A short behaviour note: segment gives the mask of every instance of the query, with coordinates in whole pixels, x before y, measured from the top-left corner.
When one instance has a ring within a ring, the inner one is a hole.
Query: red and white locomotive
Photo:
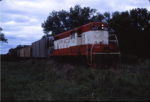
[[[118,55],[120,54],[118,45],[118,41],[116,36],[111,34],[111,35],[109,34],[108,29],[108,25],[104,23],[98,22],[92,22],[77,28],[75,28],[66,32],[59,34],[55,36],[54,37],[54,48],[53,52],[48,55],[51,56],[84,56],[88,59],[89,63],[92,63],[93,61],[94,56],[102,55],[107,54],[114,55]]]

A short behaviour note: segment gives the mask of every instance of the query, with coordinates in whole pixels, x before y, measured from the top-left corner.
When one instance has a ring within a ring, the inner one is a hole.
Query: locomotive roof
[[[73,33],[76,32],[79,34],[83,33],[84,32],[89,31],[93,25],[100,25],[104,24],[102,25],[107,26],[107,24],[102,22],[91,22],[87,24],[81,26],[68,31],[58,34],[53,37],[56,39],[61,39],[67,37]]]

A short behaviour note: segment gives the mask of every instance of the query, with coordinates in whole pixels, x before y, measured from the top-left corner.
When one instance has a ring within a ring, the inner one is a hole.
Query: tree
[[[3,29],[0,27],[0,41],[3,42],[7,42],[7,39],[6,39],[4,34],[2,32]]]
[[[94,9],[92,9],[88,7],[81,8],[79,5],[76,5],[73,9],[71,6],[69,14],[69,21],[71,25],[71,28],[70,29],[83,25],[88,23],[94,20],[93,18],[95,13],[96,13],[96,10]]]
[[[74,6],[76,7],[71,7],[69,11],[70,12],[64,11],[66,10],[59,11],[55,11],[51,12],[49,16],[47,17],[46,21],[43,22],[45,23],[42,23],[43,30],[45,34],[49,34],[47,33],[52,32],[53,35],[66,31],[67,31],[74,28],[93,21],[102,21],[103,17],[104,18],[102,14],[98,13],[97,14],[95,9],[92,9],[88,7],[84,7],[82,8],[78,5]]]
[[[111,14],[108,12],[106,12],[103,14],[105,22],[108,23],[110,22],[111,18]]]
[[[44,33],[47,34],[50,32],[52,32],[52,34],[55,34],[68,30],[68,21],[67,21],[69,16],[68,12],[63,10],[61,11],[56,12],[58,11],[54,11],[51,13],[50,14],[47,18],[46,22],[45,20],[44,23],[42,25]]]
[[[104,18],[104,16],[100,13],[99,12],[91,18],[91,21],[97,22],[101,22]]]
[[[112,14],[112,19],[110,21],[110,27],[114,29],[119,38],[119,42],[121,49],[122,52],[134,54],[139,55],[143,55],[148,56],[150,51],[148,47],[150,44],[150,40],[149,42],[150,36],[150,21],[149,23],[150,16],[150,12],[145,9],[144,9],[136,8],[138,9],[134,9],[128,12],[120,12],[122,13],[116,12]]]

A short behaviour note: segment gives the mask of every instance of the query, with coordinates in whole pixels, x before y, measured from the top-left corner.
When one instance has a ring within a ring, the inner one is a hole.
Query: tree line
[[[96,11],[98,10],[88,7],[82,7],[78,5],[75,6],[70,8],[69,11],[62,10],[60,11],[52,11],[47,18],[42,24],[43,31],[46,35],[50,34],[55,35],[65,31],[67,31],[76,27],[86,24],[90,22],[104,22],[108,23],[109,27],[109,31],[112,32],[118,36],[119,44],[121,52],[124,53],[136,55],[146,57],[150,57],[150,11],[144,8],[136,8],[129,11],[117,12],[110,13],[108,12],[102,13]]]

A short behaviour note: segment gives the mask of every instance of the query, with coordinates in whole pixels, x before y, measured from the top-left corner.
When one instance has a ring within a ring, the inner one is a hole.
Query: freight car
[[[31,57],[31,47],[30,46],[26,46],[26,47],[21,48],[17,50],[17,56],[20,57]]]
[[[10,49],[8,53],[7,54],[8,56],[13,57],[31,57],[31,49],[30,45],[25,45],[21,46],[23,45],[19,45],[15,48]]]
[[[54,45],[52,44],[54,40],[53,36],[48,36],[50,37],[45,37],[37,41],[32,43],[31,48],[32,48],[32,52],[30,53],[32,53],[32,57],[37,58],[45,58],[49,56],[47,55],[51,53],[51,51],[50,47]]]

